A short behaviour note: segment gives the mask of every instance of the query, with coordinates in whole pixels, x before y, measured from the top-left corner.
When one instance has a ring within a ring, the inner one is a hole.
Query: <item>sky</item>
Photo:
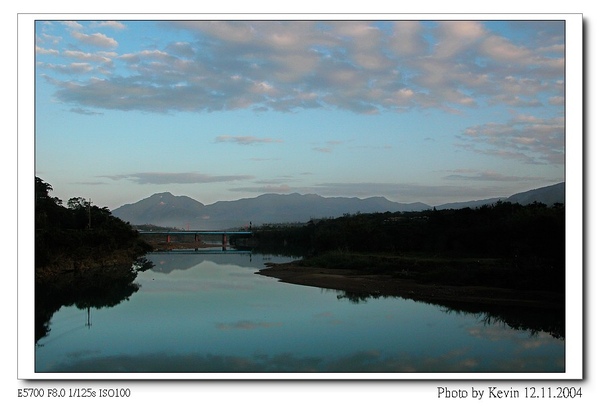
[[[80,20],[38,20],[35,24],[35,174],[53,187],[51,194],[66,202],[70,197],[90,198],[95,205],[112,209],[163,192],[188,196],[206,204],[273,193],[314,193],[324,196],[368,197],[381,196],[400,203],[422,202],[431,205],[505,196],[565,181],[565,24],[558,15],[556,20],[369,20],[365,19],[325,20]]]

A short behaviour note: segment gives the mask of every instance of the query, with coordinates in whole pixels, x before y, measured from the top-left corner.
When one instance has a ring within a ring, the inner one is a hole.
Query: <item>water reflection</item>
[[[139,290],[139,285],[134,282],[138,273],[152,268],[154,264],[146,258],[140,258],[130,264],[124,264],[81,271],[68,272],[57,276],[50,281],[36,281],[35,288],[35,339],[36,343],[42,338],[48,335],[50,331],[50,321],[55,312],[64,306],[74,306],[80,309],[100,308],[116,306]]]
[[[193,254],[188,253],[148,253],[143,266],[115,273],[112,283],[104,283],[96,290],[91,280],[79,288],[65,286],[60,290],[39,292],[39,324],[45,328],[44,334],[36,335],[40,345],[36,350],[36,372],[193,372],[197,373],[258,372],[564,372],[564,341],[527,322],[516,322],[500,312],[490,313],[481,310],[445,306],[392,297],[372,296],[287,284],[255,273],[266,262],[288,262],[291,258],[243,254]],[[87,319],[89,308],[94,321]]]
[[[471,356],[466,349],[462,349],[428,357],[422,357],[417,354],[399,353],[391,356],[377,350],[359,351],[338,357],[296,355],[290,352],[275,354],[257,354],[249,356],[244,356],[198,353],[175,354],[157,353],[134,355],[120,354],[107,357],[73,358],[73,362],[57,365],[55,372],[77,372],[117,373],[121,372],[144,373],[283,373],[291,372],[304,373],[436,373],[489,372],[484,356]],[[546,356],[524,360],[507,359],[495,365],[494,372],[547,372],[548,364]],[[556,371],[564,369],[559,358]]]
[[[434,300],[418,300],[418,301],[438,306],[445,311],[449,313],[464,314],[473,314],[485,324],[491,324],[502,323],[516,330],[526,331],[533,335],[542,332],[548,333],[553,337],[561,339],[565,339],[565,315],[564,308],[561,310],[549,311],[542,309],[525,309],[520,308],[488,305],[482,305],[470,303],[453,302]],[[347,300],[353,304],[365,303],[370,299],[375,299],[389,297],[393,296],[342,291],[337,293],[337,298],[341,300]]]

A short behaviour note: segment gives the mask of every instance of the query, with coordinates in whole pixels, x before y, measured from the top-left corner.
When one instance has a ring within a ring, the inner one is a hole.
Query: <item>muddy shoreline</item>
[[[441,303],[447,302],[479,305],[557,310],[564,309],[564,296],[552,292],[534,291],[528,291],[480,286],[457,286],[419,283],[412,279],[399,277],[388,273],[376,273],[342,269],[332,269],[301,266],[293,263],[283,264],[266,264],[268,267],[255,273],[265,276],[277,278],[281,282],[349,292],[359,294],[375,296],[396,296],[414,300]]]

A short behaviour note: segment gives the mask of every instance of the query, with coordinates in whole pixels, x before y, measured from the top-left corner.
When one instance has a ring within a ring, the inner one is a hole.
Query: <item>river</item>
[[[565,372],[565,341],[563,337],[485,312],[452,308],[395,297],[357,297],[345,292],[288,284],[255,273],[267,262],[287,262],[293,258],[261,255],[240,252],[184,251],[148,254],[149,269],[138,272],[121,297],[93,301],[71,300],[48,306],[44,331],[37,337],[35,356],[35,373],[208,373],[212,374],[243,373],[251,377],[253,373],[395,373]]]

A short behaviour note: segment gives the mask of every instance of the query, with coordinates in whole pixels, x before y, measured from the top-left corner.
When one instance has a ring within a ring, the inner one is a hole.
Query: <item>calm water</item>
[[[280,283],[275,279],[255,274],[266,262],[288,262],[290,258],[234,253],[154,253],[146,256],[155,266],[137,274],[132,293],[126,289],[122,298],[109,300],[104,306],[99,300],[87,305],[74,299],[49,316],[49,332],[38,340],[36,346],[36,372],[429,372],[564,372],[564,339],[543,331],[535,331],[509,317],[502,321],[487,313],[460,310],[398,298],[357,298],[343,292]],[[518,330],[508,325],[520,325]]]

